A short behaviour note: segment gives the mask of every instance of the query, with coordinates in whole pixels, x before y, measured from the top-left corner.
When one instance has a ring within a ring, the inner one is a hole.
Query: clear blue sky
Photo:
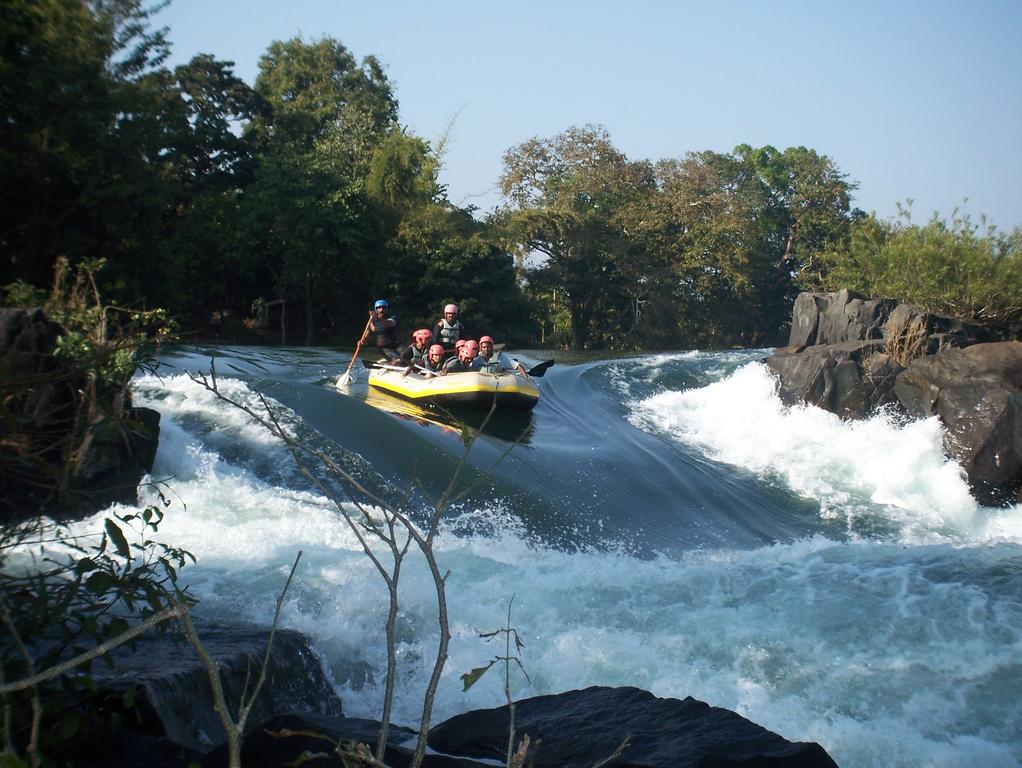
[[[551,137],[573,125],[600,124],[607,128],[615,145],[630,158],[656,160],[708,149],[726,153],[739,144],[808,147],[831,157],[859,187],[853,204],[886,218],[895,215],[896,204],[912,197],[915,221],[961,208],[975,217],[983,213],[1004,232],[1022,224],[1022,0],[904,0],[709,2],[563,0],[499,2],[447,0],[175,0],[156,20],[170,27],[174,65],[202,52],[235,62],[237,75],[254,84],[260,56],[274,39],[336,37],[359,59],[371,53],[383,62],[400,103],[400,121],[417,135],[434,142],[454,120],[441,176],[453,201],[489,210],[500,200],[496,190],[505,150],[532,137]]]

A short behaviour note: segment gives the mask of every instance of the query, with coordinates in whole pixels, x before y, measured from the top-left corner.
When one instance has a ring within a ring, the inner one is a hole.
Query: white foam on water
[[[691,552],[674,558],[640,559],[619,551],[564,552],[537,544],[499,500],[446,521],[435,548],[442,572],[450,570],[447,593],[452,640],[435,710],[434,723],[461,711],[503,704],[501,673],[493,670],[465,694],[458,676],[504,652],[478,635],[502,627],[511,594],[515,595],[512,621],[525,643],[521,659],[533,683],[517,676],[513,691],[518,698],[594,685],[635,685],[661,696],[692,697],[732,709],[792,740],[818,740],[842,767],[1016,766],[1022,749],[1022,549],[1010,525],[993,532],[961,497],[962,479],[937,453],[939,433],[930,422],[902,427],[880,421],[855,436],[855,428],[806,409],[782,409],[758,366],[746,366],[720,385],[690,393],[666,393],[657,408],[636,404],[633,416],[643,427],[702,447],[717,459],[790,482],[838,516],[857,506],[895,518],[906,530],[896,541],[811,539],[748,551]],[[140,397],[165,415],[154,475],[173,474],[173,499],[157,538],[193,551],[199,562],[181,571],[208,616],[268,623],[296,552],[305,552],[282,611],[283,623],[311,636],[351,716],[375,717],[380,712],[385,654],[382,635],[388,600],[381,579],[330,501],[276,484],[228,455],[238,439],[278,450],[229,410],[176,377]],[[415,724],[436,646],[435,596],[428,570],[420,557],[409,556],[401,580],[403,608],[398,624],[399,675],[395,722]],[[797,460],[786,455],[811,438],[814,442],[797,457],[815,477],[800,480]]]
[[[436,705],[435,722],[467,709],[503,704],[501,673],[493,672],[465,694],[458,676],[502,653],[503,647],[478,636],[503,626],[508,600],[515,594],[512,621],[525,643],[521,656],[532,683],[517,675],[516,698],[596,685],[635,685],[661,696],[696,698],[732,709],[793,740],[819,740],[842,766],[1009,765],[1021,746],[1022,705],[1016,694],[1022,679],[1022,596],[999,591],[985,581],[991,558],[1022,571],[1022,548],[1005,544],[1003,552],[938,545],[911,548],[867,542],[840,544],[818,539],[745,552],[693,553],[677,559],[642,560],[615,553],[558,551],[537,546],[515,520],[499,509],[466,512],[478,521],[453,520],[445,530],[486,522],[487,534],[440,534],[436,548],[441,570],[448,571],[447,595],[452,641]],[[380,711],[386,591],[351,533],[320,499],[294,497],[254,483],[229,509],[220,495],[192,499],[187,512],[172,512],[162,533],[195,552],[200,563],[181,572],[201,600],[201,614],[267,623],[295,552],[306,552],[284,608],[284,624],[312,636],[351,715],[373,717]],[[403,608],[398,624],[399,691],[394,718],[404,724],[415,723],[437,643],[434,587],[421,557],[406,561],[401,579]]]
[[[860,517],[879,517],[899,527],[905,543],[1022,541],[1022,505],[1001,509],[982,508],[972,499],[962,469],[944,454],[942,428],[936,417],[903,425],[883,413],[863,421],[847,422],[815,406],[784,406],[776,394],[776,382],[764,364],[752,362],[710,386],[684,391],[667,391],[629,404],[631,422],[639,428],[703,450],[711,458],[782,482],[798,493],[819,502],[822,516],[847,519],[851,525]]]

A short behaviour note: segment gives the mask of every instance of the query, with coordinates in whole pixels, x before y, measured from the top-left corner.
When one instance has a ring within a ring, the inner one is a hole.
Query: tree
[[[150,104],[163,98],[156,78],[151,77],[168,54],[164,30],[150,30],[151,11],[138,0],[12,0],[4,6],[4,22],[0,27],[0,246],[8,257],[0,268],[0,281],[22,278],[40,287],[48,283],[57,256],[110,257],[113,270],[145,253],[152,245],[150,224],[161,197],[160,182],[153,170],[160,162],[160,133],[152,130]]]
[[[275,279],[279,297],[300,300],[305,312],[305,342],[310,344],[318,310],[357,302],[368,275],[371,254],[379,250],[365,192],[366,179],[376,149],[396,125],[397,103],[377,60],[367,56],[360,67],[344,46],[329,37],[311,44],[298,39],[273,43],[261,60],[255,89],[263,104],[245,134],[259,150],[255,181],[244,197],[244,218],[250,228],[253,247]]]
[[[195,319],[209,317],[214,313],[246,313],[258,291],[259,271],[245,261],[240,229],[239,205],[242,192],[252,181],[254,159],[251,144],[238,134],[257,109],[257,99],[251,88],[233,74],[233,62],[219,61],[207,54],[200,54],[173,71],[173,99],[163,114],[173,133],[168,136],[165,172],[171,192],[162,220],[162,234],[156,269],[164,278],[147,288],[149,298]]]
[[[764,213],[769,205],[769,194],[750,165],[730,155],[706,151],[687,155],[683,161],[663,161],[657,167],[659,194],[657,198],[657,248],[668,250],[665,257],[673,283],[671,297],[677,309],[678,331],[690,343],[726,345],[739,341],[744,336],[767,336],[776,322],[776,282],[779,274],[772,246],[776,234]]]
[[[440,316],[442,306],[450,301],[457,303],[468,330],[478,335],[487,334],[512,344],[524,344],[536,337],[536,328],[528,321],[533,309],[521,289],[514,259],[491,226],[477,221],[470,210],[456,207],[445,201],[431,203],[406,213],[393,236],[386,243],[384,257],[388,266],[388,282],[381,292],[391,297],[409,319],[408,331],[417,326],[431,327]]]
[[[651,265],[659,264],[661,277],[649,271],[650,302],[658,317],[675,317],[677,337],[687,344],[729,345],[774,343],[786,323],[796,291],[795,274],[809,268],[817,254],[848,236],[848,195],[851,187],[830,160],[800,146],[780,152],[769,146],[757,150],[743,144],[728,154],[707,151],[687,154],[684,159],[660,161],[656,166],[657,190],[652,206],[642,212],[642,226],[632,230],[643,243]]]
[[[287,144],[309,151],[319,142],[342,133],[351,151],[366,162],[381,139],[396,124],[398,105],[382,67],[374,57],[368,55],[359,66],[352,54],[338,41],[328,36],[310,44],[298,37],[289,40],[273,42],[260,60],[255,90],[265,100],[266,110],[253,121],[250,132],[254,137],[272,146]]]
[[[515,236],[528,250],[545,255],[546,263],[539,269],[566,296],[571,320],[571,348],[580,350],[588,345],[597,308],[606,300],[619,277],[617,263],[627,251],[627,236],[615,216],[628,201],[652,188],[652,175],[648,163],[632,163],[612,145],[607,130],[595,126],[573,127],[551,139],[533,139],[505,152],[501,189],[508,206],[508,224]]]
[[[769,208],[779,235],[783,236],[783,249],[778,264],[794,274],[813,268],[813,255],[847,241],[850,222],[850,196],[858,184],[849,181],[830,158],[802,146],[789,148],[781,152],[768,145],[757,149],[743,143],[734,149],[734,155],[740,162],[749,162],[769,192],[771,204]]]

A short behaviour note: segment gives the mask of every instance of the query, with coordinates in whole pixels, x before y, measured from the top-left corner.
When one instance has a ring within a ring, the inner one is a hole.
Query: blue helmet
[[[378,299],[374,305],[374,309],[382,308],[387,309],[390,307],[387,301],[383,299]]]

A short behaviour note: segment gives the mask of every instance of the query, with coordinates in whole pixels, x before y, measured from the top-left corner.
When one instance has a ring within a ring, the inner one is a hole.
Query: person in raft
[[[434,326],[433,331],[434,340],[443,346],[446,351],[454,350],[456,342],[460,339],[468,337],[466,331],[459,319],[459,310],[456,304],[450,303],[444,307],[443,318]]]
[[[444,365],[441,375],[445,375],[449,373],[467,372],[471,371],[471,364],[478,352],[478,345],[476,341],[472,340],[460,341],[457,350],[457,356],[451,358]]]
[[[376,335],[376,346],[381,355],[389,361],[395,361],[398,357],[397,347],[398,345],[396,333],[397,318],[389,314],[389,304],[385,299],[380,299],[375,302],[373,310],[370,314],[369,324],[362,338],[363,343],[371,332]]]
[[[489,336],[484,336],[479,339],[479,354],[472,362],[471,366],[472,370],[490,373],[499,373],[505,371],[515,371],[524,377],[529,378],[528,374],[523,366],[517,360],[513,360],[504,353],[495,351],[493,338]]]
[[[433,333],[428,329],[419,329],[412,333],[412,343],[401,352],[400,359],[402,363],[410,366],[416,364],[422,364],[428,354],[429,347],[433,342]]]
[[[428,354],[422,365],[423,370],[427,376],[432,375],[439,375],[443,366],[443,362],[445,351],[441,345],[437,344],[433,344],[429,349]]]

